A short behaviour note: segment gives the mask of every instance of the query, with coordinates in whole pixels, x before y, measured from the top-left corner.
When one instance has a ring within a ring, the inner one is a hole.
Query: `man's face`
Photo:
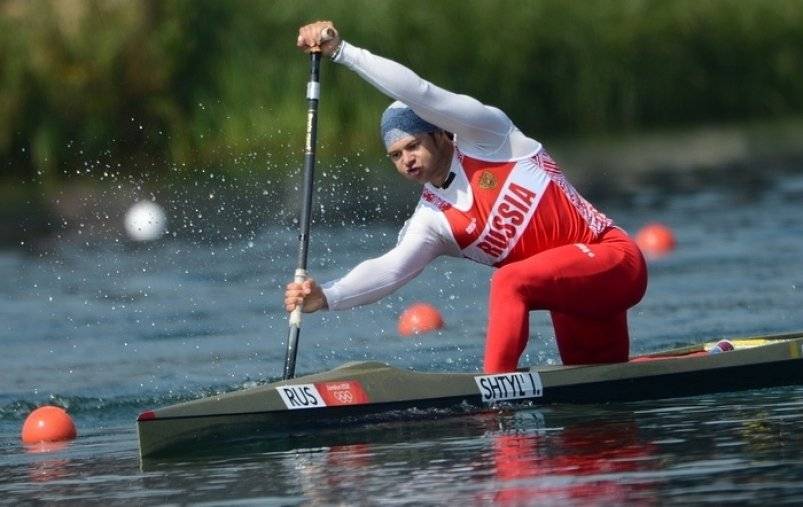
[[[446,149],[447,143],[450,143],[443,132],[433,134],[425,133],[410,135],[398,140],[390,146],[387,152],[390,159],[400,174],[409,180],[423,184],[430,182],[436,185],[441,183],[448,173],[448,168],[451,157],[451,150]]]

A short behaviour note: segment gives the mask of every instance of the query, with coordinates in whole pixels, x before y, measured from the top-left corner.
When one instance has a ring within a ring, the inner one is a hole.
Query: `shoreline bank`
[[[750,171],[751,167],[760,168],[771,166],[781,169],[793,168],[803,163],[803,118],[743,125],[705,126],[691,128],[681,131],[654,132],[582,141],[555,142],[552,151],[577,187],[594,189],[614,182],[621,192],[633,192],[675,178],[679,188],[693,186],[709,176],[734,170]]]

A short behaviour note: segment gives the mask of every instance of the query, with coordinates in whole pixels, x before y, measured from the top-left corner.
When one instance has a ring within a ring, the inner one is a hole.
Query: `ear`
[[[437,145],[441,145],[444,143],[452,143],[452,138],[450,133],[441,130],[437,132],[433,133],[433,138],[436,142]]]

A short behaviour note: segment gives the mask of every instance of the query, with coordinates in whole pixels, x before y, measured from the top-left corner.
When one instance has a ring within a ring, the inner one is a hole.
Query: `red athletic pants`
[[[570,244],[554,248],[499,268],[492,276],[490,290],[489,317],[484,364],[485,373],[514,372],[529,337],[529,311],[534,310],[550,310],[559,351],[563,364],[611,363],[627,361],[629,354],[629,340],[626,311],[642,299],[646,289],[647,273],[645,261],[638,247],[620,228],[610,228],[593,244]]]

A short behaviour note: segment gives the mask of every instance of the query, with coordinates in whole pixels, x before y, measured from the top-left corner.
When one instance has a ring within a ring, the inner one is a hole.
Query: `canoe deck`
[[[710,393],[799,384],[803,384],[803,333],[787,334],[731,340],[736,349],[712,355],[707,352],[715,342],[637,357],[626,363],[598,365],[534,367],[507,374],[487,375],[468,373],[423,373],[400,369],[376,362],[352,362],[329,371],[268,384],[143,412],[137,420],[141,458],[177,454],[194,442],[220,442],[236,438],[276,438],[300,432],[395,418],[416,418],[481,412],[500,405],[537,405],[555,403],[595,403],[681,397]]]

